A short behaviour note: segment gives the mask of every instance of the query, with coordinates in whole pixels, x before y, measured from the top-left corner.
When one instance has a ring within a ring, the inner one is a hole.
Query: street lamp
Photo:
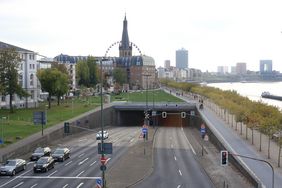
[[[103,86],[103,78],[102,69],[103,57],[100,62],[100,73],[101,75],[100,80],[101,78],[100,85],[101,83],[100,87],[101,103],[101,129],[102,133],[101,144],[101,156],[102,154],[101,158],[105,158],[104,149],[104,133],[103,116],[103,94],[102,90]],[[102,184],[103,188],[105,187],[105,170],[103,167],[102,172]]]

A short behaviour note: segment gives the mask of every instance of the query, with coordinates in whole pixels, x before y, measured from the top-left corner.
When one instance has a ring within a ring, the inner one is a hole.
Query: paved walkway
[[[149,129],[148,140],[145,141],[145,143],[143,138],[139,138],[136,144],[132,145],[128,150],[126,154],[122,156],[118,162],[109,169],[106,175],[107,183],[107,187],[114,188],[121,188],[132,187],[145,178],[152,172],[153,168],[153,140],[155,129],[150,127]]]
[[[251,130],[242,125],[242,132],[241,129],[241,125],[236,125],[234,121],[232,125],[232,120],[234,117],[226,112],[226,110],[220,108],[216,105],[210,101],[204,101],[204,110],[199,111],[208,124],[213,128],[221,135],[223,140],[227,143],[227,148],[230,152],[248,156],[260,159],[266,160],[271,163],[274,168],[275,173],[274,180],[275,187],[281,187],[282,183],[282,169],[277,167],[278,155],[279,148],[276,143],[271,140],[270,145],[270,159],[268,159],[268,136],[262,135],[261,153],[260,151],[259,140],[260,134],[258,131],[254,131],[253,138],[254,141],[252,145]],[[262,182],[264,186],[268,187],[272,187],[272,171],[270,166],[265,163],[252,160],[244,158],[240,158],[248,167]],[[189,98],[190,101],[192,99],[191,95],[184,94],[183,100]]]

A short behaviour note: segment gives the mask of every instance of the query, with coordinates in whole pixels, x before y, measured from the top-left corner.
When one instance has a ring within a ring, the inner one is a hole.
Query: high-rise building
[[[217,73],[221,74],[225,74],[228,73],[228,66],[218,66],[217,69]]]
[[[164,65],[165,70],[166,69],[169,69],[170,67],[170,60],[165,60]]]
[[[236,66],[236,74],[246,74],[247,73],[246,64],[247,63],[239,62],[241,63],[237,63]]]
[[[272,71],[272,60],[260,60],[260,73],[271,73]]]
[[[187,68],[188,68],[188,50],[186,50],[183,48],[181,49],[176,51],[176,68],[182,69]]]

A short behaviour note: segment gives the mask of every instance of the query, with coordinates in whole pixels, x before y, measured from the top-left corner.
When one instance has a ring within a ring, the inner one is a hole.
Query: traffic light
[[[228,164],[228,151],[224,150],[222,151],[221,152],[221,166],[227,166]]]
[[[67,133],[65,134],[70,133],[70,129],[69,122],[64,122],[64,133]]]
[[[186,112],[181,112],[181,118],[186,118]]]
[[[167,116],[167,112],[162,112],[162,118],[166,118]]]

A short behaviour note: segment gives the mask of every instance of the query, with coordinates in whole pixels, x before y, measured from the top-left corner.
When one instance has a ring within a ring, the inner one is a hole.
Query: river
[[[219,88],[223,90],[235,90],[239,94],[247,97],[251,100],[260,101],[267,104],[275,106],[282,110],[282,101],[267,99],[261,97],[261,93],[266,91],[274,95],[282,96],[282,82],[248,82],[244,83],[238,82],[234,82],[232,83],[212,83],[207,85],[209,86]]]

